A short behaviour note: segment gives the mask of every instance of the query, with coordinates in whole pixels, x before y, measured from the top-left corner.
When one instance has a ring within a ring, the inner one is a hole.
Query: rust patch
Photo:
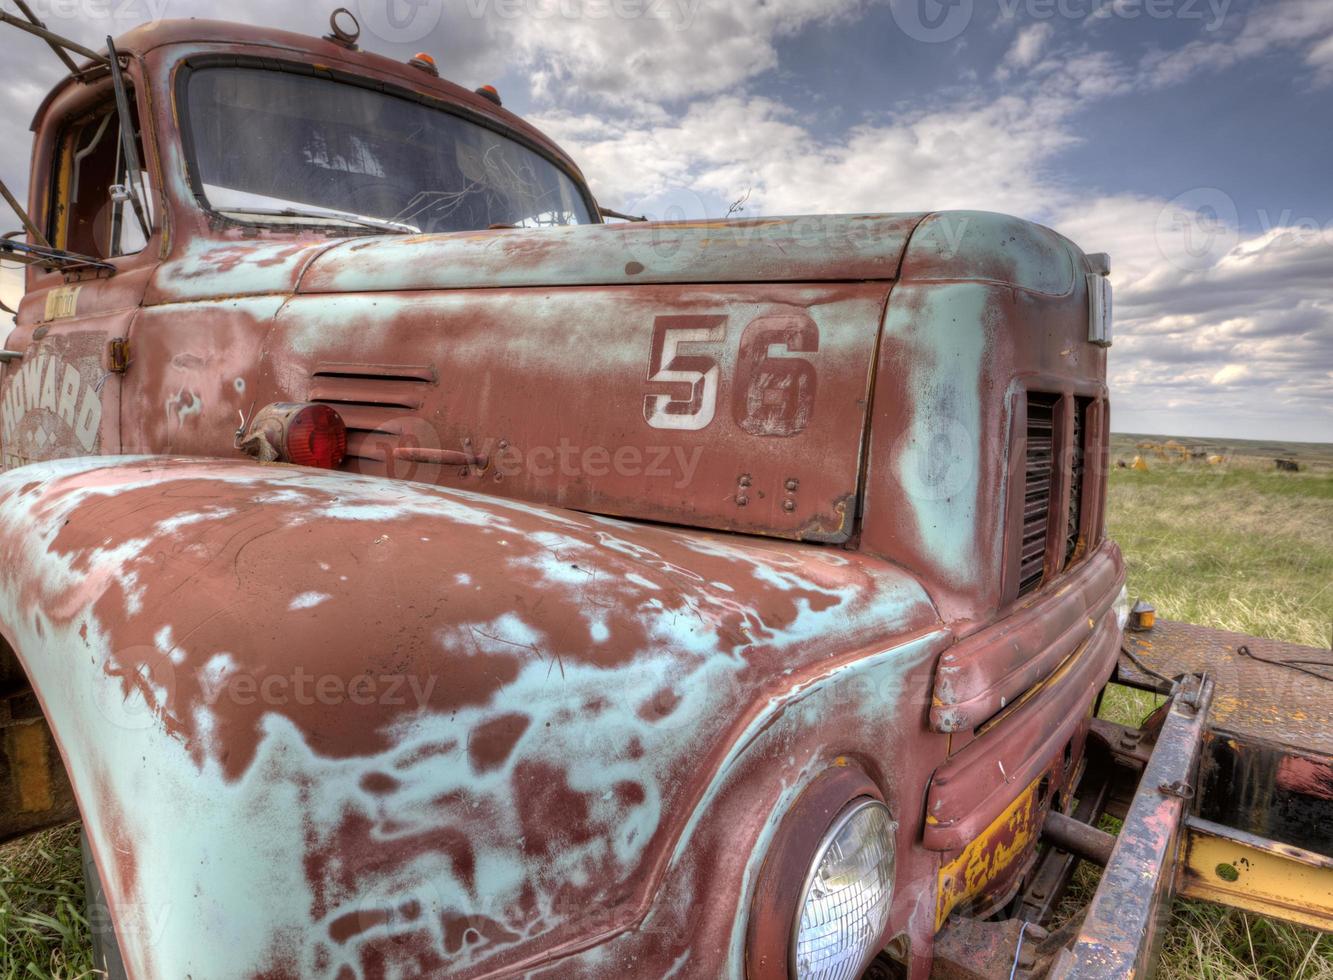
[[[46,725],[40,721],[12,726],[6,729],[7,755],[17,774],[18,807],[20,812],[31,813],[46,811],[55,805],[49,759],[51,746]]]

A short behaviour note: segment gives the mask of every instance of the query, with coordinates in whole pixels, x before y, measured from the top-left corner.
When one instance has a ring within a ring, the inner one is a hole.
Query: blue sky
[[[657,0],[388,0],[346,0],[363,22],[362,46],[399,58],[430,50],[446,76],[470,86],[493,81],[510,107],[549,131],[579,159],[602,203],[658,217],[720,215],[743,194],[747,215],[836,211],[890,211],[966,207],[1015,213],[1054,226],[1091,251],[1111,252],[1118,332],[1110,366],[1116,430],[1228,437],[1333,440],[1333,0]],[[12,186],[25,184],[28,118],[58,70],[40,43],[5,32],[0,49],[21,80],[0,123],[0,173]],[[153,17],[214,16],[204,0],[47,0],[33,4],[53,28],[90,44]],[[314,34],[324,32],[329,5],[235,0],[225,16]]]

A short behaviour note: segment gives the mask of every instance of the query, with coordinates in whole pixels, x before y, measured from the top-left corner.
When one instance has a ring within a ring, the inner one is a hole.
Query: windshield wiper
[[[285,217],[310,218],[345,222],[358,225],[396,232],[416,234],[421,232],[420,228],[406,223],[333,210],[309,210],[289,208],[226,207],[217,209],[224,214],[259,215]]]
[[[37,245],[11,239],[0,239],[0,255],[26,265],[36,265],[48,268],[62,267],[69,271],[85,268],[96,269],[113,273],[117,271],[116,265],[88,256],[44,245]]]

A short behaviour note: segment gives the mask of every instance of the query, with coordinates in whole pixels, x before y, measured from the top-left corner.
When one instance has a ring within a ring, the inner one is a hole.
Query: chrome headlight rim
[[[881,811],[884,817],[888,836],[890,860],[896,865],[896,837],[897,824],[885,802],[877,796],[861,796],[848,802],[829,826],[811,860],[797,900],[789,937],[788,956],[789,977],[799,977],[798,962],[799,939],[812,886],[823,867],[826,859],[842,833],[855,820],[870,811]],[[893,870],[892,865],[879,932],[882,933],[887,924],[891,909],[894,889]],[[877,949],[872,948],[862,951],[861,960],[872,958]],[[867,964],[863,962],[860,969],[851,975],[859,977]]]

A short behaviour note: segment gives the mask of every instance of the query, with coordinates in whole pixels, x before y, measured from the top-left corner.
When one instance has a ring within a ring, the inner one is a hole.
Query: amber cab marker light
[[[503,106],[501,98],[495,86],[487,84],[481,86],[474,90],[476,94],[481,96],[492,102],[497,106]]]
[[[418,52],[412,58],[408,60],[408,64],[419,69],[424,71],[433,76],[438,77],[439,73],[435,60],[430,54],[423,52]]]

